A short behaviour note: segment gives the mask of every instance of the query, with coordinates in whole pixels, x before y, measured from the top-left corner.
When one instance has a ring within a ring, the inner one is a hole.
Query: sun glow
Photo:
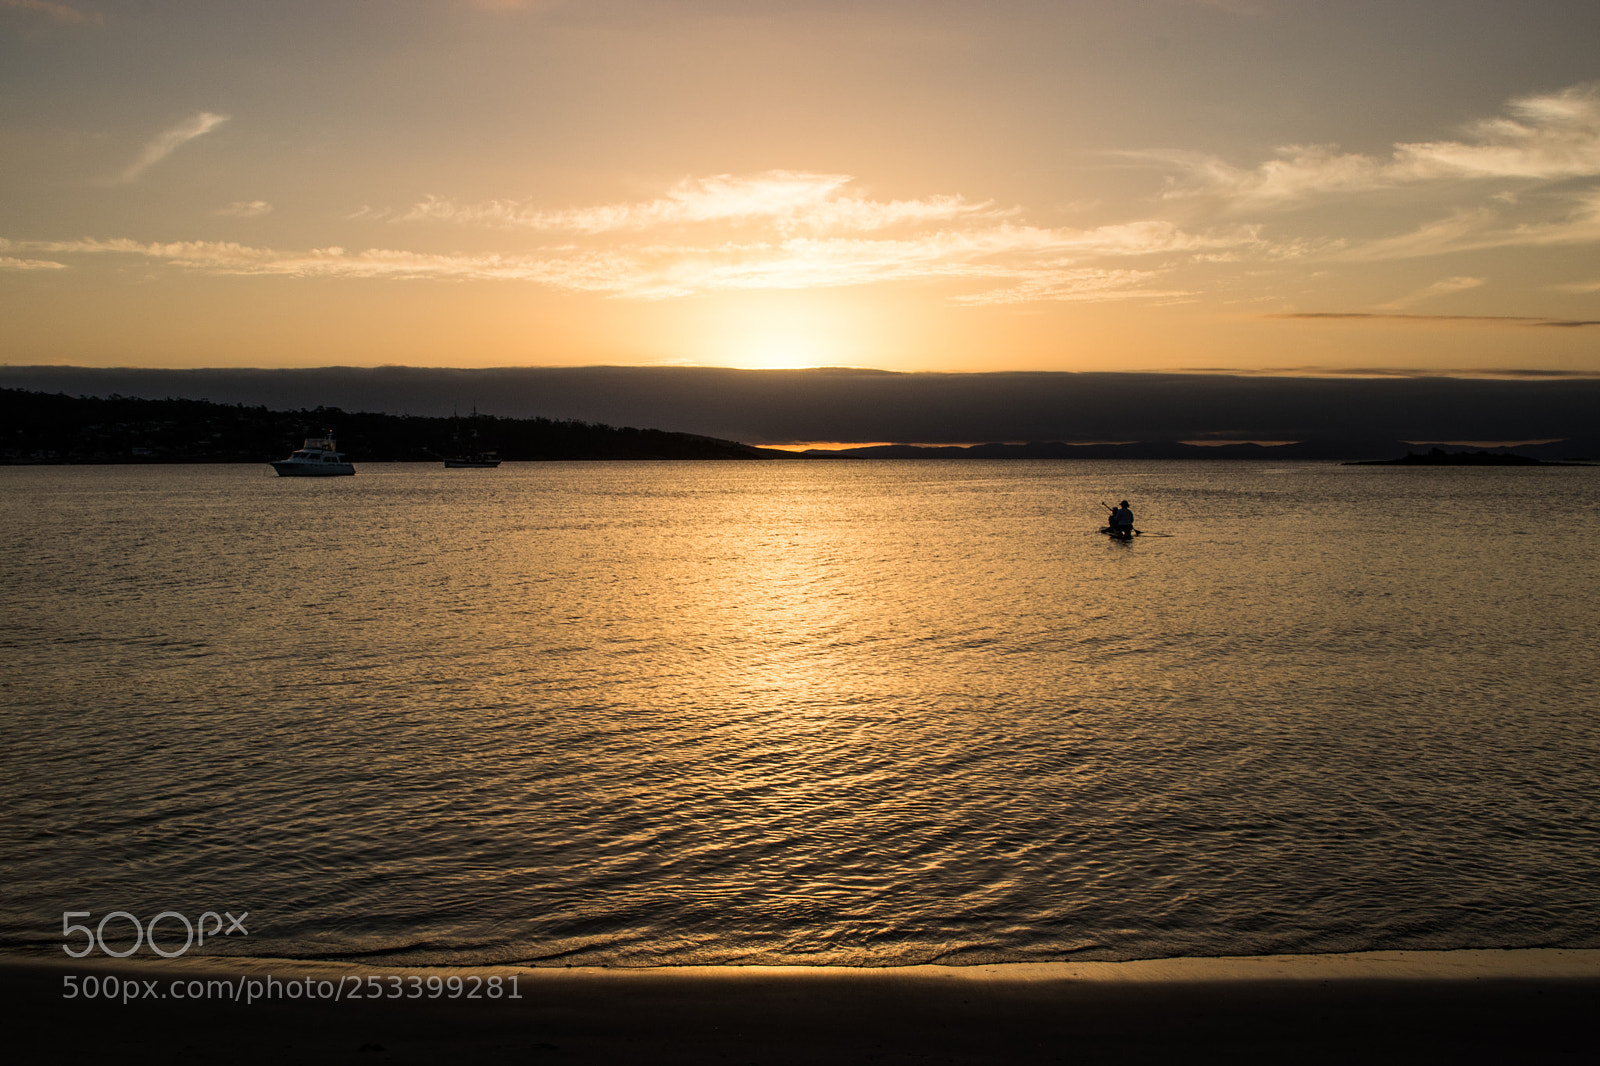
[[[724,302],[717,312],[703,319],[701,358],[715,365],[741,369],[782,370],[844,365],[858,347],[852,342],[859,329],[840,300],[807,293],[783,293],[779,294],[744,295]]]
[[[832,365],[808,338],[794,337],[778,337],[766,339],[750,344],[734,355],[729,365],[741,369],[767,369],[771,370],[800,369]]]

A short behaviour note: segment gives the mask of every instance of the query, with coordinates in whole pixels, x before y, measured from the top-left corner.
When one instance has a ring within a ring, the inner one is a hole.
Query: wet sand
[[[1600,1002],[1600,950],[1537,949],[1512,951],[1388,952],[1344,955],[867,969],[783,967],[394,969],[260,960],[96,961],[0,959],[0,986],[7,1008],[11,1061],[411,1063],[449,1060],[544,1063],[883,1063],[1498,1062],[1549,1063],[1591,1061],[1595,1004]],[[137,989],[138,999],[63,998],[90,975]],[[223,981],[235,992],[271,978],[280,982],[276,995],[250,1004],[219,997]],[[173,999],[175,987],[214,980],[212,999]],[[306,999],[306,980],[345,999]],[[489,977],[500,977],[501,998],[487,998]],[[449,998],[449,978],[462,978],[462,998]],[[429,998],[429,977],[439,977],[440,998]],[[287,983],[300,982],[301,998],[288,999]],[[357,988],[378,998],[347,998]]]

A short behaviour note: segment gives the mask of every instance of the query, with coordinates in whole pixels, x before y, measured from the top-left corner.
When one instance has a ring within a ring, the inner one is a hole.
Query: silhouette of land
[[[624,460],[769,458],[767,453],[734,442],[687,434],[540,418],[511,419],[490,416],[430,417],[344,411],[333,407],[283,411],[197,400],[81,397],[0,388],[0,425],[5,426],[0,463],[162,463],[261,462],[282,458],[305,438],[331,432],[352,461],[435,461],[459,451],[462,434],[471,434],[478,446],[508,460]]]
[[[1300,377],[1213,373],[934,372],[900,373],[860,369],[752,370],[706,367],[514,367],[463,369],[417,367],[211,368],[167,369],[0,365],[0,387],[81,396],[177,397],[290,411],[325,407],[446,417],[476,401],[501,417],[565,420],[610,426],[650,426],[756,446],[789,446],[797,442],[880,442],[959,446],[985,442],[1062,442],[1062,447],[1098,447],[1104,442],[1322,442],[1340,447],[1294,457],[1339,460],[1396,458],[1411,449],[1449,442],[1480,448],[1502,443],[1567,440],[1565,451],[1517,450],[1544,459],[1600,455],[1594,413],[1600,406],[1600,378],[1510,371],[1497,378],[1362,376]],[[1015,443],[938,457],[1010,457]],[[1345,444],[1381,442],[1382,450],[1349,453]],[[1148,457],[1234,457],[1219,451]],[[1289,458],[1276,450],[1255,457]]]
[[[434,461],[461,453],[463,439],[503,460],[966,459],[1101,459],[1377,462],[1405,465],[1557,465],[1600,455],[1600,439],[1577,438],[1488,450],[1464,445],[1444,445],[1418,456],[1415,441],[1388,439],[1320,439],[1277,444],[1241,443],[1214,445],[1165,440],[1120,443],[1030,442],[955,446],[897,444],[795,452],[758,447],[705,435],[540,417],[434,416],[347,411],[332,406],[291,410],[181,398],[145,399],[116,395],[96,397],[0,388],[0,464],[262,462],[281,458],[307,437],[331,432],[353,462]]]

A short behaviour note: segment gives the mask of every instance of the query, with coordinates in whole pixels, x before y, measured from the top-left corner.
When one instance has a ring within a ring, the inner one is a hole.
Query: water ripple
[[[9,751],[0,936],[54,952],[61,911],[250,909],[251,936],[208,951],[416,963],[956,962],[1462,946],[1600,945],[1599,689],[1584,652],[1598,645],[1600,489],[1590,471],[1391,471],[1236,464],[1041,464],[512,464],[469,482],[428,467],[377,467],[341,486],[299,485],[229,468],[0,469],[3,738]],[[1175,537],[1116,546],[1087,534],[1107,493],[1137,499],[1142,523]],[[1430,519],[1427,539],[1371,524],[1397,497]],[[1536,540],[1512,535],[1534,506],[1572,517]]]

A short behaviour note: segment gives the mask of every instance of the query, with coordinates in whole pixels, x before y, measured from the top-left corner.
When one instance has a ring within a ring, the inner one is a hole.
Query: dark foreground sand
[[[404,1063],[421,1062],[616,1063],[1184,1063],[1221,1061],[1307,1063],[1590,1062],[1600,1042],[1600,951],[1552,950],[1383,953],[1349,955],[874,969],[734,967],[617,970],[584,968],[383,969],[256,960],[155,960],[106,964],[0,959],[0,989],[5,1007],[7,1062]],[[384,998],[340,1001],[275,998],[254,1002],[170,998],[174,981],[317,981],[345,988],[412,990],[411,977],[468,977],[516,976],[521,999],[434,999]],[[64,998],[70,975],[81,989],[86,974],[132,982],[140,999]]]

